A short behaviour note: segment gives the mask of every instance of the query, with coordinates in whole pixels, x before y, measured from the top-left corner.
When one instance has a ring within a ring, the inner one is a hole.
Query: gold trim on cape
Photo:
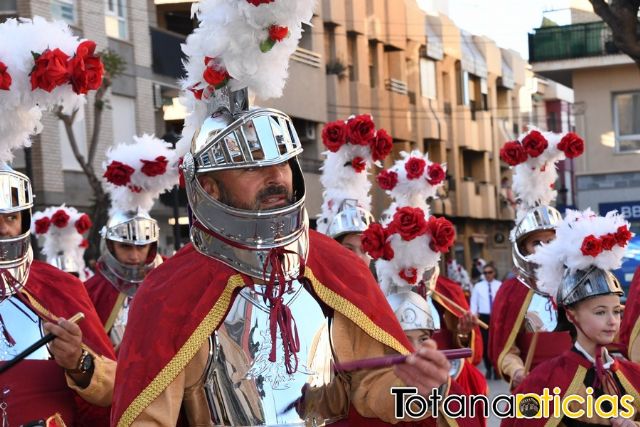
[[[520,330],[521,325],[523,321],[531,300],[533,296],[533,290],[529,289],[527,295],[524,300],[511,331],[509,336],[503,347],[502,351],[499,355],[496,363],[497,367],[498,373],[503,380],[504,376],[501,369],[503,358],[508,354],[511,349]]]
[[[636,320],[634,327],[633,327],[629,337],[629,341],[627,350],[627,354],[630,360],[631,360],[636,363],[640,362],[639,361],[635,361],[631,359],[632,357],[632,352],[633,346],[636,340],[640,338],[640,318]]]
[[[562,402],[567,395],[576,394],[579,388],[583,385],[584,381],[587,371],[587,369],[581,365],[578,365],[576,372],[572,381],[569,386],[566,390],[562,395],[560,400],[562,406]],[[545,427],[555,427],[561,422],[563,418],[561,413],[561,417],[555,418],[549,414],[550,416],[548,420],[545,425]]]
[[[104,325],[104,331],[108,334],[114,323],[118,315],[120,310],[123,306],[126,295],[121,292],[119,292],[118,296],[110,314],[106,321]]]

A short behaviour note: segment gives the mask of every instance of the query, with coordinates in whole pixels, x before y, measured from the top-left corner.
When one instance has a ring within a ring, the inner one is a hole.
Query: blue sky
[[[486,0],[449,0],[449,14],[452,20],[461,28],[475,34],[485,35],[496,41],[499,46],[516,50],[525,58],[528,58],[528,47],[527,34],[534,28],[539,27],[543,17],[543,12],[547,11],[544,15],[560,24],[569,24],[569,13],[567,9],[570,0]]]

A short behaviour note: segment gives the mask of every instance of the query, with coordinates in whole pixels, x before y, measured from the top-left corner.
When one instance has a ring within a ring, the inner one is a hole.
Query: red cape
[[[86,317],[79,324],[83,334],[83,343],[99,355],[115,360],[111,344],[103,330],[100,321],[81,281],[73,275],[64,272],[48,264],[34,260],[31,266],[28,279],[25,286],[19,294],[22,300],[28,304],[45,320],[54,321],[59,317],[69,318],[81,310]],[[80,426],[109,426],[109,408],[101,408],[89,404],[78,396],[75,397],[78,412],[77,419]]]
[[[542,363],[528,375],[514,393],[531,393],[542,394],[544,388],[548,388],[551,395],[554,387],[559,387],[561,391],[559,395],[563,398],[567,395],[574,394],[576,386],[583,384],[586,371],[591,367],[591,363],[583,357],[572,350],[568,350],[559,356]],[[637,394],[640,389],[640,371],[636,364],[617,358],[611,368],[622,384],[624,389],[623,393],[634,396],[634,406],[638,408],[640,396]],[[521,419],[511,418],[502,420],[501,427],[518,426],[536,427],[548,425],[549,419],[542,418],[536,419]],[[548,413],[553,414],[553,401],[551,400]],[[560,422],[561,418],[555,420],[554,426]]]
[[[496,295],[492,309],[489,338],[489,356],[496,370],[502,377],[503,373],[498,369],[504,357],[514,343],[520,349],[523,362],[526,360],[528,348],[533,334],[522,332],[522,325],[530,302],[534,292],[515,277],[503,282]],[[571,340],[569,332],[543,332],[539,334],[532,364],[532,369],[545,360],[555,357],[571,347]],[[504,378],[509,382],[509,378]]]
[[[640,267],[638,267],[634,274],[627,299],[619,333],[619,339],[624,348],[624,351],[628,357],[631,350],[631,345],[640,335]]]
[[[113,285],[101,272],[102,267],[99,262],[96,269],[96,274],[84,283],[90,298],[94,305],[105,331],[109,332],[122,302],[118,304],[118,300],[121,293],[116,289]]]
[[[436,284],[436,291],[454,302],[468,312],[470,307],[462,288],[458,283],[450,279],[440,275],[437,279]],[[473,353],[472,357],[467,360],[473,365],[477,365],[482,360],[483,350],[482,336],[479,327],[475,326],[472,332],[471,347]],[[434,335],[434,339],[438,344],[438,348],[455,348],[454,344],[456,341],[454,335],[455,331],[450,331],[445,328],[441,328],[439,332]],[[442,307],[459,318],[463,314],[456,308],[450,305],[436,294],[433,294],[433,300]],[[441,313],[441,326],[444,325],[443,313]]]
[[[128,426],[171,382],[224,319],[239,289],[252,282],[249,277],[216,260],[199,253],[189,244],[149,274],[133,300],[127,329],[120,349],[113,403],[112,425]],[[409,353],[412,348],[374,278],[364,264],[351,252],[333,240],[314,231],[310,231],[309,253],[304,276],[319,299],[332,309],[346,316],[374,339],[403,354]]]

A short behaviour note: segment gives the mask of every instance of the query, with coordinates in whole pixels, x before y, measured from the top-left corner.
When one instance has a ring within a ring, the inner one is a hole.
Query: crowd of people
[[[521,396],[514,414],[503,414],[503,425],[639,425],[640,409],[640,273],[634,278],[625,308],[621,304],[622,288],[614,275],[632,235],[624,218],[615,212],[600,217],[589,210],[560,212],[553,207],[556,162],[581,155],[585,143],[574,133],[558,134],[531,129],[503,146],[500,158],[512,167],[517,216],[511,235],[514,273],[501,283],[494,263],[474,262],[476,284],[448,252],[456,240],[454,223],[431,214],[429,204],[446,181],[446,168],[418,150],[400,153],[392,160],[393,138],[367,114],[357,114],[328,123],[321,134],[326,150],[322,170],[323,204],[313,229],[307,216],[305,176],[298,161],[303,149],[292,121],[284,112],[250,105],[249,91],[262,100],[282,94],[288,60],[313,12],[313,1],[298,1],[294,7],[283,1],[203,0],[194,11],[201,24],[184,43],[186,78],[181,82],[188,115],[177,149],[147,134],[108,149],[103,167],[103,188],[110,194],[111,210],[101,234],[101,255],[92,272],[82,260],[91,218],[64,204],[33,213],[32,180],[10,167],[12,150],[28,142],[47,107],[81,108],[87,92],[98,88],[104,71],[93,42],[80,40],[65,26],[38,19],[0,23],[0,38],[17,40],[10,50],[0,46],[1,107],[0,126],[7,134],[0,145],[0,360],[18,363],[0,365],[0,406],[2,426],[87,426],[420,425],[486,425],[487,404],[476,413],[474,401],[455,397],[488,396],[488,378],[507,381],[513,396]],[[181,180],[187,193],[190,218],[190,242],[168,259],[158,253],[160,224],[149,214],[156,198]],[[369,175],[376,167],[376,182],[392,202],[377,219],[372,215]],[[44,262],[36,260],[30,242],[31,233],[41,238]],[[446,401],[428,406],[423,399],[433,395]],[[85,317],[77,323],[69,320],[79,312]]]

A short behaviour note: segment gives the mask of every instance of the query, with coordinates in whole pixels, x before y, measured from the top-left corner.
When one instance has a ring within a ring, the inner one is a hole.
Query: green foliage
[[[112,79],[120,75],[125,71],[127,63],[125,59],[120,55],[114,51],[108,48],[100,51],[100,56],[104,66],[106,72],[110,77]]]

